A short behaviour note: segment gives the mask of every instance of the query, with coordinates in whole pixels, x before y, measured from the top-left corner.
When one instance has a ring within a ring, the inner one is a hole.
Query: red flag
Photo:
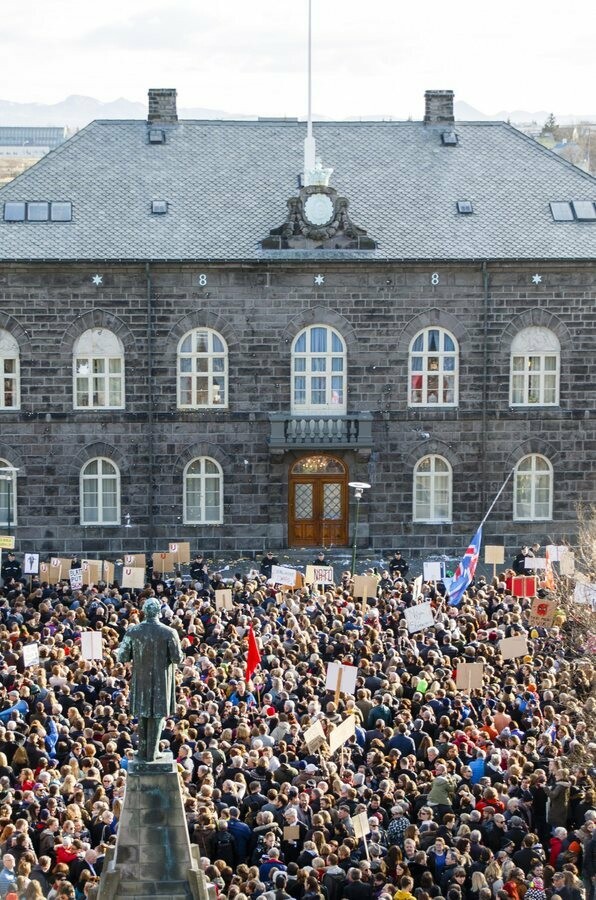
[[[261,655],[256,640],[252,624],[251,624],[249,629],[248,640],[248,652],[246,666],[245,680],[248,681],[251,677],[261,661]]]

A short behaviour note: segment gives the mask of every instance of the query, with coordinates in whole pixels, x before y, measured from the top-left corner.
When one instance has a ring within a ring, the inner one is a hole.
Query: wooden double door
[[[348,472],[343,462],[335,457],[322,454],[318,454],[301,458],[291,466],[289,476],[289,514],[288,535],[289,545],[296,547],[316,547],[345,546],[348,542]]]

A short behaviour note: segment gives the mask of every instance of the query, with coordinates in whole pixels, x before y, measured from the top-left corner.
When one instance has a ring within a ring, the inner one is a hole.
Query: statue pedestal
[[[211,900],[207,881],[193,853],[189,839],[177,768],[170,752],[154,762],[130,761],[126,789],[115,850],[106,857],[97,895],[98,900],[133,900],[149,897],[159,900]]]

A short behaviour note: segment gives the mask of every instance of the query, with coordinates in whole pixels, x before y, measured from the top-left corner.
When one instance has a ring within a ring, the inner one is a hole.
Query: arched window
[[[332,327],[321,325],[314,325],[306,328],[297,335],[292,346],[292,412],[299,415],[311,413],[334,414],[338,415],[346,413],[346,347],[342,336]]]
[[[221,467],[217,461],[208,457],[197,457],[187,464],[184,471],[184,524],[221,524],[223,520],[223,473]]]
[[[16,480],[17,470],[10,462],[4,459],[0,459],[0,526],[5,526],[10,534],[10,529],[17,523],[17,497],[16,488],[17,484]]]
[[[545,456],[533,454],[524,457],[517,463],[514,479],[514,505],[513,516],[514,520],[535,521],[552,519],[553,472],[551,463]]]
[[[206,408],[210,407],[223,408],[228,407],[228,350],[224,339],[216,332],[210,329],[203,328],[191,331],[182,338],[178,347],[178,407],[184,409]]]
[[[124,409],[124,350],[120,339],[112,332],[103,328],[87,329],[75,342],[73,357],[74,409]]]
[[[559,404],[559,384],[560,344],[556,335],[546,327],[532,326],[521,330],[512,340],[511,351],[510,406],[544,405],[555,406]]]
[[[18,342],[8,331],[0,329],[0,409],[20,409],[20,356]]]
[[[452,517],[451,507],[452,503],[452,470],[449,462],[439,455],[428,455],[418,461],[414,470],[413,501],[413,521],[417,522],[436,523],[450,522]]]
[[[99,457],[91,460],[82,467],[80,478],[80,516],[82,525],[120,525],[120,474],[118,468],[110,459]]]
[[[443,328],[433,327],[419,332],[410,344],[409,363],[409,394],[408,401],[410,406],[432,406],[436,405],[453,407],[458,405],[458,346],[455,338]]]

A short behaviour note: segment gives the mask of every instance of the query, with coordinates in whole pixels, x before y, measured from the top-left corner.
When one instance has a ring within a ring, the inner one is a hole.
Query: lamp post
[[[359,514],[360,501],[365,490],[370,489],[371,485],[364,482],[349,482],[349,487],[353,488],[356,501],[356,510],[352,554],[352,564],[351,568],[352,574],[354,578],[355,572],[358,530]]]
[[[12,497],[14,480],[15,476],[19,469],[15,467],[7,466],[5,467],[0,467],[0,479],[8,483],[7,498],[7,533],[10,534],[12,514]],[[11,473],[9,474],[3,474],[5,473]]]

